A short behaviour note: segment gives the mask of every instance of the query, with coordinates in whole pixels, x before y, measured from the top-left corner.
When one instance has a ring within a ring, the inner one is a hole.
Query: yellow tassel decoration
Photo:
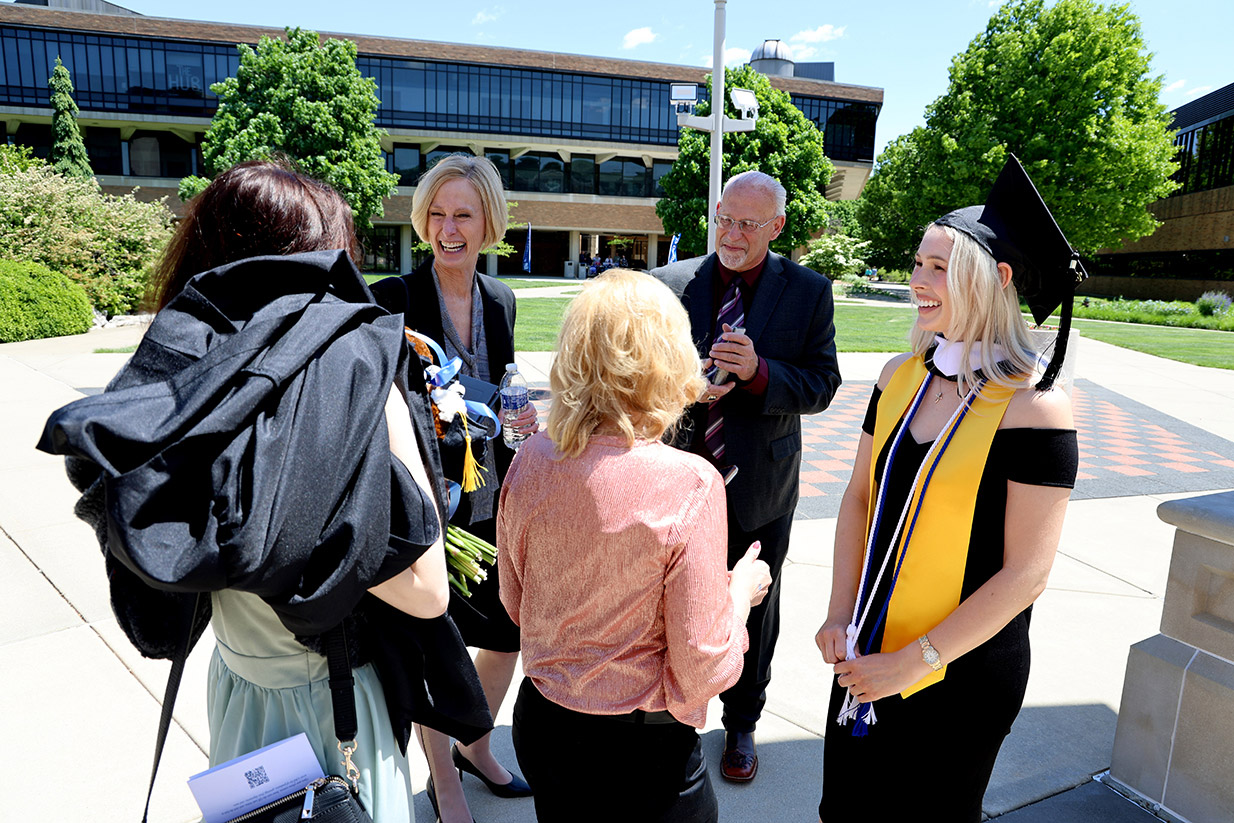
[[[463,466],[463,476],[461,488],[463,492],[470,493],[485,485],[485,481],[481,473],[486,470],[476,460],[473,454],[466,415],[462,414],[462,423],[466,442]]]

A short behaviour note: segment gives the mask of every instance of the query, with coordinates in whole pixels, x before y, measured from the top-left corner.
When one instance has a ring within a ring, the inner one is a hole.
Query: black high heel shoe
[[[434,812],[437,823],[441,823],[441,819],[434,785],[431,774],[427,781],[426,790],[431,806]],[[473,816],[472,822],[476,823]]]
[[[511,780],[504,784],[499,784],[492,781],[461,753],[456,744],[452,748],[452,759],[461,776],[465,772],[475,776],[483,782],[492,794],[501,798],[520,798],[532,796],[532,788],[520,777],[511,771]]]

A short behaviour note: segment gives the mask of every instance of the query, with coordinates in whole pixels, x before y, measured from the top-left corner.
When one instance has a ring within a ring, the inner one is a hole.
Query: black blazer
[[[382,279],[370,285],[374,300],[392,314],[403,314],[405,326],[428,336],[440,344],[444,341],[442,310],[432,278],[432,257],[409,274]],[[514,328],[516,312],[516,299],[512,290],[496,278],[476,273],[483,310],[485,340],[488,351],[491,383],[499,383],[506,365],[514,361]],[[504,445],[501,436],[489,441],[489,446],[495,448],[499,482],[503,480],[515,453]]]
[[[728,512],[746,532],[794,511],[799,493],[799,474],[802,450],[800,416],[825,410],[841,383],[835,347],[832,290],[829,278],[769,251],[745,324],[755,350],[768,366],[768,383],[764,395],[756,396],[737,388],[723,399],[727,461],[740,468],[727,490]],[[711,345],[715,321],[713,295],[718,273],[714,253],[657,268],[650,273],[670,287],[681,299],[690,317],[693,337],[700,357],[706,357]],[[687,409],[689,424],[682,426],[677,445],[700,451],[707,412],[704,402]]]

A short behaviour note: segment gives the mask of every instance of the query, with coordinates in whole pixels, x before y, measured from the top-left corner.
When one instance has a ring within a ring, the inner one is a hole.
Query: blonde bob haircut
[[[562,457],[579,457],[598,428],[615,426],[630,447],[637,439],[658,440],[677,423],[685,408],[694,402],[705,388],[700,361],[692,340],[687,312],[668,287],[647,274],[615,268],[587,283],[568,308],[559,335],[556,357],[550,372],[552,403],[547,423],[547,433]]]
[[[951,304],[951,325],[946,334],[947,340],[963,342],[960,372],[958,378],[962,390],[976,382],[975,371],[970,365],[971,353],[975,350],[979,353],[980,369],[992,385],[1019,388],[1038,370],[1038,358],[1020,308],[1017,290],[1009,281],[1004,288],[996,260],[966,233],[931,223],[925,231],[943,231],[953,242],[946,275],[948,298]],[[910,336],[913,354],[923,355],[934,342],[935,333],[914,326]],[[995,353],[993,343],[1003,346],[1002,360]]]
[[[454,153],[440,159],[418,182],[413,197],[411,222],[421,241],[432,244],[428,227],[428,212],[441,187],[450,180],[465,179],[471,183],[480,199],[485,220],[484,249],[490,248],[505,236],[508,225],[508,210],[499,175],[493,163],[486,158],[463,153]]]

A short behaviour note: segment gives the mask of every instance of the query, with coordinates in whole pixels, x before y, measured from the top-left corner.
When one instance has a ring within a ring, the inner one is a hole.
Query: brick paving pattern
[[[1080,464],[1073,500],[1164,493],[1210,491],[1234,487],[1234,443],[1183,422],[1085,380],[1077,380],[1072,396],[1079,443]],[[828,411],[802,419],[803,455],[797,520],[835,517],[848,480],[873,382],[862,381],[842,384]],[[532,392],[543,421],[547,413],[548,390],[539,387]]]

